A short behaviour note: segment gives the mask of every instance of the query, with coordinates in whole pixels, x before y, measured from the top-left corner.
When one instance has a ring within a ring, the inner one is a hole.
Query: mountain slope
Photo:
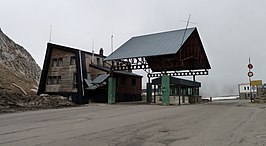
[[[40,72],[41,72],[40,68],[27,50],[26,50],[21,46],[17,44],[4,34],[0,28],[0,83],[0,90],[4,91],[15,92],[26,94],[32,93],[32,89],[36,88],[37,87],[40,76]]]

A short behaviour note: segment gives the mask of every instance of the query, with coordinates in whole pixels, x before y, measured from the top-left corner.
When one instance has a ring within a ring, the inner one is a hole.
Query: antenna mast
[[[92,47],[92,60],[91,61],[93,65],[94,62],[94,40],[93,38]]]
[[[114,37],[112,32],[111,39],[111,53],[113,53],[113,37]]]
[[[182,46],[183,44],[184,39],[188,25],[189,25],[190,21],[191,14],[189,14],[189,18],[188,18],[185,30],[183,35],[182,40],[180,45]]]
[[[52,38],[52,25],[50,25],[50,29],[49,42],[51,42]]]

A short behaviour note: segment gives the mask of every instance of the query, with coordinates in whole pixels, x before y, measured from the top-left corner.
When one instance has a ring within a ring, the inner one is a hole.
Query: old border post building
[[[98,102],[107,102],[108,92],[108,79],[110,76],[110,61],[102,62],[107,57],[103,55],[103,49],[100,49],[99,54],[92,53],[83,51],[82,50],[59,45],[50,43],[48,43],[39,86],[38,94],[53,94],[65,96],[74,102],[80,104],[86,103],[91,100]],[[113,71],[111,76],[115,79],[116,91],[116,96],[113,101],[128,101],[141,100],[141,84],[142,76],[132,73],[131,70],[126,70],[124,71]]]
[[[193,81],[195,81],[195,77],[199,75],[208,75],[208,71],[211,67],[206,54],[201,40],[198,31],[196,27],[177,30],[158,33],[133,37],[126,42],[105,59],[105,61],[111,61],[111,75],[109,78],[108,93],[108,97],[109,103],[113,103],[116,94],[115,79],[113,75],[112,77],[112,72],[116,71],[133,70],[142,69],[146,71],[148,79],[147,88],[147,101],[149,104],[152,100],[152,87],[151,78],[157,77],[161,77],[161,81],[162,101],[163,105],[169,105],[170,101],[170,76],[193,76]]]

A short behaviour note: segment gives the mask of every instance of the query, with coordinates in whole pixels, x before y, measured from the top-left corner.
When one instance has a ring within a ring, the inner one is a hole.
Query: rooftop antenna
[[[187,27],[188,27],[191,15],[192,14],[189,14],[189,18],[188,18],[185,30],[183,35],[182,40],[180,45],[182,46],[183,44],[184,38],[186,33]]]
[[[193,24],[197,24],[198,23],[190,22],[190,19],[191,15],[190,13],[187,21],[181,20],[178,21],[186,22],[187,23],[186,26],[182,39],[180,46],[181,45],[182,46],[184,42],[183,43],[185,35],[188,27],[189,23]]]
[[[113,53],[113,36],[114,38],[113,33],[112,31],[111,40],[111,53]]]
[[[190,13],[187,21],[181,20],[178,21],[186,22],[186,27],[184,31],[184,32],[181,43],[180,42],[180,46],[182,46],[184,42],[184,40],[186,33],[189,23],[192,23],[197,24],[193,22],[190,22],[190,19],[191,15]],[[180,61],[182,61],[182,53],[182,49],[180,49]],[[182,63],[183,63],[184,62],[182,62]],[[194,80],[194,79],[193,78],[193,80]]]
[[[94,40],[93,38],[92,45],[92,60],[91,61],[93,65],[94,62]]]
[[[52,25],[50,25],[50,29],[49,42],[51,42],[52,38]]]

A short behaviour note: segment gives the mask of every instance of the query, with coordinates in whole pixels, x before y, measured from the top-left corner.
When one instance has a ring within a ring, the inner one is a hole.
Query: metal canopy
[[[171,54],[175,54],[180,49],[182,45],[196,28],[192,28],[177,30],[159,33],[153,34],[134,37],[129,40],[110,55],[106,58],[103,60],[107,61],[112,60],[126,59],[133,58],[137,58],[153,56],[157,56]]]
[[[92,81],[88,79],[85,79],[85,83],[86,83],[88,87],[86,89],[90,90],[94,90],[104,85],[106,85],[102,83],[111,75],[109,74],[102,74],[100,75],[95,79]]]
[[[92,84],[100,84],[106,80],[110,75],[108,74],[102,74],[100,75],[95,79],[92,81]]]
[[[107,61],[112,61],[111,70],[116,71],[130,70],[139,69],[144,69],[148,73],[148,77],[159,77],[165,74],[172,76],[189,76],[208,75],[208,69],[212,69],[210,65],[197,29],[198,28],[190,28],[153,34],[134,37],[129,40],[104,60]],[[154,73],[150,73],[150,68],[151,70]],[[185,70],[187,72],[179,72]]]

